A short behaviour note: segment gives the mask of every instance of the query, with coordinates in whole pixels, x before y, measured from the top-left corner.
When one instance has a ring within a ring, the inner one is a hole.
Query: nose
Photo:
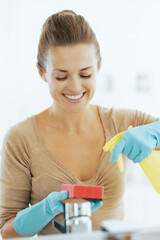
[[[70,82],[69,89],[74,92],[77,93],[79,93],[81,91],[82,87],[81,79],[77,77],[72,77],[70,80]]]

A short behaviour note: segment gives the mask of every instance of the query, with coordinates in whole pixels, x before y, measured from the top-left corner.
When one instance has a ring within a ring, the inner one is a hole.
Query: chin
[[[63,108],[64,109],[69,113],[78,113],[82,112],[88,107],[89,103],[90,102],[84,102],[86,103],[81,104],[83,103],[79,104],[80,103],[75,104],[77,103],[71,104],[69,107],[68,104],[66,106],[64,103]]]

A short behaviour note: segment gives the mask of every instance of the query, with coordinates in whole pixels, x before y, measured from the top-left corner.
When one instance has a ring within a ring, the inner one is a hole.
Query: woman
[[[155,148],[160,144],[160,124],[159,119],[136,110],[120,110],[112,108],[103,108],[89,103],[94,95],[96,86],[96,80],[101,64],[100,49],[95,34],[82,16],[67,10],[55,14],[49,17],[44,24],[39,42],[37,68],[42,79],[48,84],[53,103],[48,109],[23,121],[10,129],[6,135],[3,146],[2,152],[1,195],[1,230],[3,238],[18,237],[22,235],[47,234],[58,233],[52,226],[51,221],[54,218],[61,221],[63,216],[63,208],[60,200],[68,197],[67,191],[61,191],[61,185],[64,183],[88,185],[104,185],[104,196],[103,203],[92,204],[93,209],[92,220],[93,230],[100,230],[100,222],[105,219],[114,218],[123,219],[123,199],[125,176],[125,171],[120,174],[116,163],[109,163],[110,153],[103,152],[102,148],[107,141],[116,134],[127,129],[130,125],[135,126],[143,125],[127,131],[120,143],[116,145],[111,157],[111,161],[115,162],[120,152],[137,162],[142,161]]]

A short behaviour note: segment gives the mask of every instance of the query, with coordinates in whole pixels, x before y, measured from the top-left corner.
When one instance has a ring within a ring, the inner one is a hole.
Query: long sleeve
[[[12,127],[7,133],[5,137],[1,151],[1,165],[0,188],[0,193],[1,191],[0,200],[0,229],[4,225],[7,220],[16,216],[17,212],[27,207],[28,207],[30,201],[31,183],[30,163],[29,160],[29,150],[22,133],[23,133],[22,129],[16,127]]]

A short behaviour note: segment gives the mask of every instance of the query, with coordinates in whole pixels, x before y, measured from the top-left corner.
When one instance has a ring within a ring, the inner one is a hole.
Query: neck
[[[87,125],[92,123],[94,119],[95,113],[97,110],[95,106],[91,105],[87,105],[83,111],[77,112],[68,112],[61,108],[53,104],[48,110],[50,122],[51,125],[54,118],[54,126],[56,122],[56,127],[60,128],[58,129],[66,130],[72,132],[78,132],[84,129]]]

